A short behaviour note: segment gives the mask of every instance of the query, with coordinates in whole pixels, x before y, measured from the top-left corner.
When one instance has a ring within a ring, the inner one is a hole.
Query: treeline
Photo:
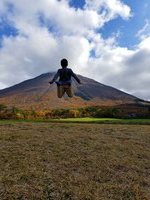
[[[131,110],[127,111],[127,109],[108,108],[103,108],[99,106],[94,106],[82,108],[74,109],[56,109],[50,110],[36,111],[35,109],[31,108],[27,110],[18,108],[16,107],[12,107],[10,108],[3,104],[0,104],[0,119],[32,119],[44,119],[63,118],[75,118],[86,117],[105,118],[139,118],[143,117],[146,118],[150,118],[150,110],[149,110],[141,115],[142,112],[136,112],[136,110],[131,112]]]
[[[37,111],[32,108],[31,108],[27,110],[22,109],[12,106],[14,107],[9,108],[5,105],[4,104],[0,104],[0,119],[40,119],[59,118],[69,118],[88,117],[117,117],[117,113],[118,113],[117,109],[103,109],[98,106],[86,107],[87,108],[69,109],[57,109],[49,110]]]

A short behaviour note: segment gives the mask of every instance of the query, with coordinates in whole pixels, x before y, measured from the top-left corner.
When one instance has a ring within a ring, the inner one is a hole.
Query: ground
[[[18,122],[12,123],[6,122],[0,124],[0,200],[7,200],[58,200],[105,200],[109,199],[114,200],[149,200],[150,198],[150,145],[150,125],[94,124],[62,123],[42,123]]]

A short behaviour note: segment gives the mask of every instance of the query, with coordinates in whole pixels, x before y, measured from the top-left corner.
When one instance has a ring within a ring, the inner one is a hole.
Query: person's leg
[[[74,97],[73,96],[73,94],[71,86],[66,85],[68,86],[65,87],[65,91],[70,98]]]
[[[57,86],[57,94],[58,98],[62,98],[63,94],[64,96],[65,91],[64,86]]]

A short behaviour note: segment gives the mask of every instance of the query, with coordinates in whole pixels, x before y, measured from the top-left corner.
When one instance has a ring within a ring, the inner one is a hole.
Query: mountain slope
[[[9,105],[14,105],[26,108],[33,106],[37,108],[52,108],[75,107],[89,105],[116,104],[114,103],[133,102],[139,99],[138,98],[123,92],[117,89],[100,83],[92,79],[78,75],[81,80],[82,84],[80,86],[73,78],[73,83],[72,85],[74,93],[74,98],[70,99],[65,95],[62,99],[57,98],[57,90],[56,83],[50,86],[48,82],[51,80],[55,73],[46,73],[32,79],[27,80],[23,82],[8,88],[0,90],[0,103],[6,103]]]

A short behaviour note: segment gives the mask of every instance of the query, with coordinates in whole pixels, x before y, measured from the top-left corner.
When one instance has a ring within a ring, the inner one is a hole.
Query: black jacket
[[[65,81],[66,83],[70,81],[71,83],[71,77],[74,77],[77,82],[80,83],[80,79],[76,76],[77,75],[73,73],[72,69],[68,68],[62,68],[58,70],[53,79],[53,82],[55,82],[59,76],[59,82],[62,82],[64,85]]]

